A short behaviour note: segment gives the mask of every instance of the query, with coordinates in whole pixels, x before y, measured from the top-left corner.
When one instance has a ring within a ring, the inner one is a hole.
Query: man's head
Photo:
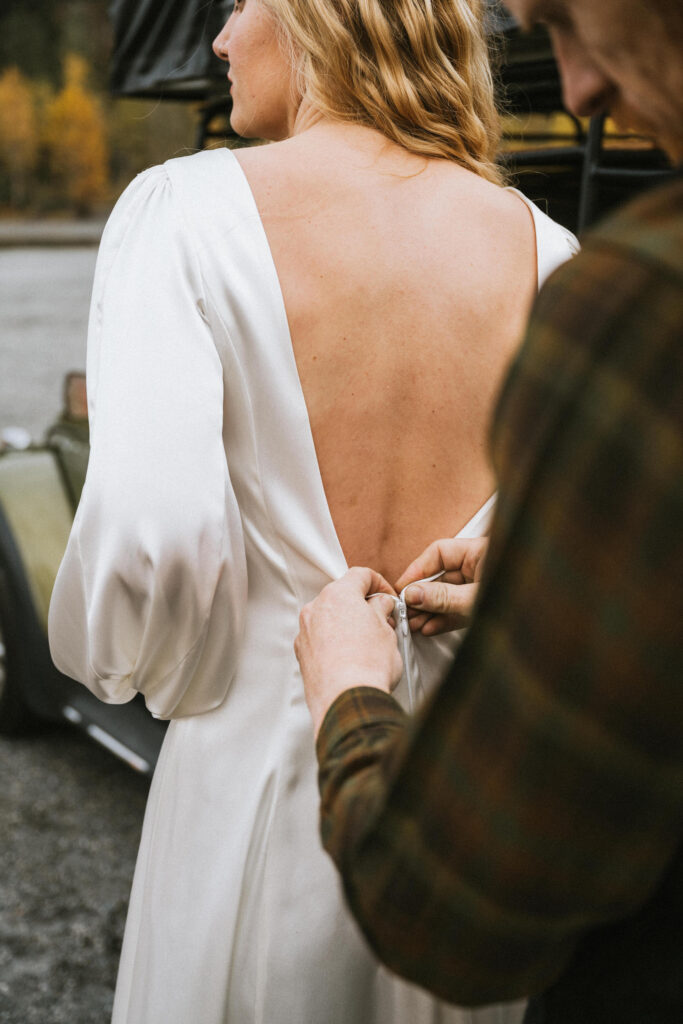
[[[683,3],[679,0],[504,0],[511,13],[526,27],[541,21],[548,27],[562,75],[565,103],[578,116],[588,116],[608,110],[620,125],[650,134],[677,160],[683,159]]]

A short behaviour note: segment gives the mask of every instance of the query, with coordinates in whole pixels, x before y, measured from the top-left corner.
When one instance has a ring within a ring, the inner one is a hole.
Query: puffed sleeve
[[[167,172],[160,166],[140,175],[120,198],[104,233],[97,266],[89,325],[87,379],[92,449],[85,486],[53,593],[48,621],[52,656],[60,671],[85,683],[103,702],[122,703],[143,692],[148,708],[162,719],[197,714],[217,706],[226,694],[238,659],[246,601],[246,569],[241,520],[223,445],[223,372],[208,322],[200,269]]]

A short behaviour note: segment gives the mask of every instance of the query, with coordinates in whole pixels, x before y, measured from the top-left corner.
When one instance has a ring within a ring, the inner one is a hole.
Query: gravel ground
[[[57,729],[29,738],[0,740],[0,1024],[105,1024],[109,1019],[126,907],[149,782],[71,729]]]

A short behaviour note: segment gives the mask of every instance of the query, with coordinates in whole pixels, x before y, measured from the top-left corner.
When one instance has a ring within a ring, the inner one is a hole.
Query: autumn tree
[[[60,184],[65,197],[81,216],[87,214],[95,203],[106,196],[108,177],[108,158],[104,117],[97,100],[87,87],[88,63],[81,57],[71,54],[66,57],[64,64],[64,87],[47,106],[45,118],[45,141],[51,174]]]
[[[20,206],[26,203],[29,195],[29,183],[37,162],[39,138],[34,104],[30,84],[16,67],[9,67],[0,76],[0,167],[8,184],[8,197],[11,206]]]

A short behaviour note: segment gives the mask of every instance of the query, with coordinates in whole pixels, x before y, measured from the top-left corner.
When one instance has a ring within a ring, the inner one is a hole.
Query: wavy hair
[[[486,179],[499,183],[502,175],[494,160],[500,134],[481,0],[261,0],[279,24],[295,63],[301,95],[306,94],[317,109],[335,120],[371,126],[406,149],[419,155],[451,159]]]

